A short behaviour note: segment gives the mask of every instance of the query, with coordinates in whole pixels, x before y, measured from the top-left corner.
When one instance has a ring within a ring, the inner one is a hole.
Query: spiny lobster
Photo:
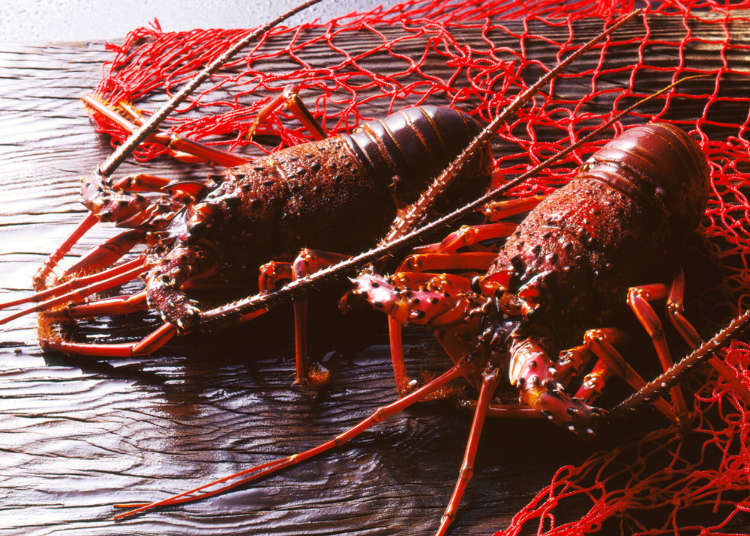
[[[11,319],[31,311],[43,311],[40,319],[45,322],[123,313],[154,308],[165,323],[141,341],[128,344],[90,344],[67,341],[52,334],[41,343],[48,348],[69,353],[122,357],[152,353],[177,333],[193,332],[200,324],[201,305],[188,292],[197,289],[239,289],[240,294],[271,290],[284,281],[297,279],[364,248],[385,231],[399,208],[413,202],[432,176],[451,160],[479,129],[472,117],[448,107],[423,106],[404,109],[380,121],[368,122],[351,134],[341,134],[294,146],[251,161],[205,149],[193,153],[232,167],[225,173],[200,181],[180,182],[150,175],[135,175],[113,181],[94,172],[82,180],[83,202],[91,212],[82,225],[112,220],[120,227],[132,227],[97,248],[29,300],[43,302],[6,318]],[[490,177],[490,153],[485,149],[467,166],[445,198],[459,204],[487,189]],[[297,381],[325,382],[327,371],[307,366],[306,300],[295,300]],[[137,294],[92,302],[65,304],[140,276],[147,287]],[[143,242],[148,248],[134,260],[109,267],[136,244]],[[88,104],[106,112],[104,106],[89,98]],[[145,191],[156,195],[148,198],[138,193]],[[49,262],[42,271],[47,274],[51,269]],[[426,160],[432,165],[415,165]],[[258,316],[250,314],[242,322]]]

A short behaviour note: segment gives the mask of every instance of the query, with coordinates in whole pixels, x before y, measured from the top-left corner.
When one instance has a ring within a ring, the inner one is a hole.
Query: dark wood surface
[[[15,321],[0,332],[0,531],[4,534],[146,535],[157,534],[433,534],[454,485],[471,417],[442,403],[410,409],[365,433],[351,445],[224,496],[182,507],[170,508],[118,523],[111,521],[112,503],[159,499],[245,467],[308,448],[337,434],[395,396],[382,317],[359,328],[358,350],[331,358],[332,382],[321,390],[293,387],[290,320],[282,312],[255,325],[210,338],[197,336],[178,340],[157,355],[130,360],[71,358],[40,351],[33,315]],[[97,85],[102,61],[109,57],[102,43],[0,48],[0,302],[27,293],[36,268],[85,214],[79,201],[78,178],[98,164],[111,152],[106,140],[94,133],[78,99]],[[514,423],[495,421],[486,426],[475,475],[464,498],[452,534],[490,534],[502,527],[550,478],[559,465],[580,460],[596,446],[580,442],[540,422]],[[117,339],[145,333],[157,321],[149,316],[124,320],[104,319],[83,328],[89,336]],[[440,369],[447,363],[430,337],[417,330],[408,334],[410,367]],[[186,169],[165,159],[145,165],[124,164],[120,173],[144,168],[175,176]],[[112,234],[113,229],[98,225],[82,242],[77,254]],[[318,332],[316,337],[334,341],[342,334]],[[335,314],[319,308],[320,317]]]

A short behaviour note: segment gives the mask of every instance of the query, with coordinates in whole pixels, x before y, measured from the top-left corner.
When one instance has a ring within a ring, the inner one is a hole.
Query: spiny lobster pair
[[[708,166],[700,150],[684,132],[663,123],[632,129],[593,155],[573,182],[543,201],[538,198],[496,202],[483,208],[489,223],[460,229],[436,244],[418,247],[387,278],[369,270],[356,277],[354,292],[365,296],[374,307],[388,313],[396,384],[403,397],[334,439],[304,453],[270,462],[162,501],[134,507],[127,515],[155,507],[182,503],[213,495],[277,471],[345,442],[380,420],[441,391],[451,380],[462,377],[480,391],[461,474],[437,534],[446,532],[471,474],[478,441],[486,414],[544,416],[578,431],[589,431],[596,409],[589,405],[601,392],[607,378],[618,374],[637,389],[645,383],[615,348],[626,334],[614,326],[625,299],[650,335],[664,369],[672,364],[660,321],[649,302],[666,299],[670,322],[691,346],[698,346],[701,337],[682,315],[683,273],[674,266],[671,286],[652,282],[665,273],[658,269],[700,219],[707,197]],[[269,258],[287,258],[262,266],[258,288],[269,293],[283,281],[304,281],[308,275],[368,246],[400,212],[384,243],[399,239],[428,216],[476,197],[487,187],[491,174],[488,144],[482,139],[447,165],[479,128],[468,115],[446,108],[416,107],[363,126],[357,133],[327,138],[292,94],[283,98],[320,139],[254,161],[156,133],[176,153],[232,167],[225,174],[201,181],[175,182],[146,174],[117,180],[95,173],[83,179],[83,199],[91,213],[44,266],[34,282],[38,292],[25,300],[41,302],[4,320],[38,310],[44,346],[64,352],[125,357],[152,352],[180,331],[194,330],[208,316],[189,295],[193,289],[246,284],[258,265]],[[55,336],[53,322],[92,316],[119,314],[155,307],[165,323],[144,340],[130,344],[80,344]],[[399,332],[403,323],[428,324],[455,364],[448,372],[418,388],[406,376]],[[58,277],[52,276],[57,263],[83,233],[99,221],[114,221],[118,226],[131,228],[99,247]],[[305,299],[295,301],[297,381],[325,381],[325,372],[309,372],[306,361]],[[83,298],[142,275],[147,289],[134,295],[82,303]],[[688,412],[679,388],[673,388],[671,405],[659,398],[655,406],[671,419],[682,419]],[[504,377],[520,394],[521,404],[495,404],[495,393]],[[132,132],[137,127],[116,111],[90,98],[87,104]],[[434,174],[448,165],[448,181],[418,197]],[[137,243],[147,243],[146,252],[130,261],[114,264]],[[531,214],[518,226],[500,220],[531,209]],[[240,312],[232,321],[247,321],[265,311]],[[318,250],[303,249],[294,261],[289,258],[306,245]],[[352,230],[351,222],[363,222],[363,228]],[[566,393],[574,384],[579,387],[573,396]],[[567,347],[556,361],[550,356]]]

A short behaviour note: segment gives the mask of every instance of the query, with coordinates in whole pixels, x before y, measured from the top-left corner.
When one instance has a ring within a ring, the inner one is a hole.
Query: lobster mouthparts
[[[389,315],[403,324],[410,323],[435,327],[453,322],[465,316],[470,309],[470,302],[460,293],[449,292],[450,283],[443,277],[430,274],[419,274],[430,276],[422,281],[418,288],[409,288],[410,278],[399,275],[385,277],[373,272],[364,272],[351,280],[354,287],[353,293],[362,296],[376,309]]]

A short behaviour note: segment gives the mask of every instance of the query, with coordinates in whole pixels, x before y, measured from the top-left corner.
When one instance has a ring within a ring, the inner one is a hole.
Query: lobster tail
[[[602,181],[645,204],[655,203],[666,214],[673,229],[695,229],[704,211],[708,196],[709,167],[705,156],[693,139],[682,129],[668,123],[653,123],[632,128],[608,143],[592,156],[580,177],[592,177]]]
[[[399,206],[405,206],[415,201],[423,190],[426,182],[440,173],[466,146],[466,141],[476,136],[480,130],[479,124],[468,114],[452,108],[427,105],[407,108],[392,114],[381,120],[373,120],[362,125],[347,138],[350,147],[361,156],[363,161],[369,163],[375,174],[390,182],[389,186]],[[485,190],[489,184],[491,161],[488,147],[484,146],[477,156],[468,164],[454,183],[460,186],[452,189],[444,198],[452,206],[456,206],[457,199],[461,202],[471,199]]]

